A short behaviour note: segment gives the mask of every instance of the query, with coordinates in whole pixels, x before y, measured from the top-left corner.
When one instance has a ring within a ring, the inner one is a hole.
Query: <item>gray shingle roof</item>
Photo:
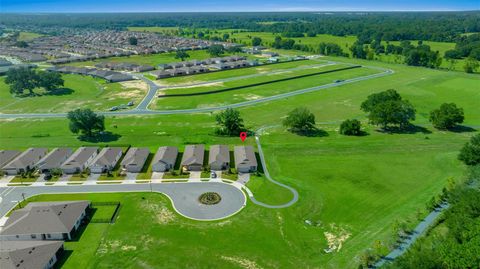
[[[205,147],[202,143],[197,145],[187,145],[185,148],[184,154],[183,155],[181,164],[184,165],[198,164],[203,165]]]
[[[100,152],[91,163],[91,166],[115,166],[117,159],[118,154],[122,153],[123,151],[121,147],[109,147],[107,148],[103,148]]]
[[[68,148],[55,148],[49,153],[36,163],[36,165],[39,169],[46,168],[60,168],[60,166],[72,153],[72,149]]]
[[[98,149],[98,147],[82,147],[78,149],[77,149],[74,154],[69,157],[61,166],[61,168],[65,169],[83,166],[89,159],[92,155],[97,153]]]
[[[235,146],[234,149],[235,164],[237,168],[240,165],[257,166],[257,162],[254,151],[252,146]]]
[[[22,168],[31,165],[32,163],[36,163],[38,161],[47,154],[48,150],[47,148],[30,148],[25,151],[19,155],[3,167],[4,168]]]
[[[229,163],[230,161],[229,147],[226,145],[212,145],[211,147],[210,145],[209,158],[209,164],[211,164],[215,162]]]
[[[63,245],[63,241],[3,241],[0,245],[0,268],[5,269],[44,269],[50,260]]]
[[[37,202],[29,203],[26,207],[14,211],[7,220],[4,227],[0,232],[0,235],[8,235],[44,233],[69,233],[73,228],[80,215],[84,212],[90,203],[89,201],[64,201],[62,202]]]
[[[1,150],[0,153],[0,168],[1,168],[11,161],[22,152],[15,150]]]
[[[161,162],[169,164],[175,164],[178,153],[178,149],[175,147],[169,146],[165,146],[163,147],[159,147],[153,159],[152,164],[152,165]]]
[[[143,165],[148,156],[150,152],[148,148],[139,148],[133,147],[135,148],[130,148],[126,155],[124,157],[121,163],[122,166],[126,166],[132,164],[136,164]]]

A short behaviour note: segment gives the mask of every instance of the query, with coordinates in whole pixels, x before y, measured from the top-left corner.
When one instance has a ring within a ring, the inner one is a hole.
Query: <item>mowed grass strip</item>
[[[243,102],[294,91],[317,86],[333,83],[337,80],[342,80],[379,73],[380,71],[366,68],[358,68],[356,69],[346,70],[337,72],[317,75],[309,77],[280,82],[264,85],[245,88],[237,91],[223,92],[210,95],[195,96],[159,98],[153,101],[150,108],[154,109],[163,110],[184,109],[195,108],[212,107]],[[192,91],[200,89],[203,91],[211,90],[207,87],[198,87]],[[241,85],[241,82],[234,81],[228,85]],[[334,67],[330,66],[326,69]],[[186,92],[185,89],[182,93]],[[243,83],[247,83],[245,80]]]

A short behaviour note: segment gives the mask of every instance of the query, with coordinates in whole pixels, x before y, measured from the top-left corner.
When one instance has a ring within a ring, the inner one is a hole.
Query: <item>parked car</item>
[[[217,178],[217,174],[215,172],[211,172],[211,178]]]
[[[131,100],[130,103],[129,101],[127,105],[129,106],[133,106],[134,104],[133,100],[132,102]]]
[[[114,111],[118,110],[118,107],[116,106],[112,107],[108,110],[110,111]]]
[[[343,81],[345,80],[339,79],[334,81],[336,83],[344,82]]]

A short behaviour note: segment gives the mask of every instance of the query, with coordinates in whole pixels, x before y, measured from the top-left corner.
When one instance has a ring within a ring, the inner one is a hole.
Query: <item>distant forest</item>
[[[150,13],[62,14],[1,14],[0,19],[0,26],[20,28],[35,29],[51,34],[55,34],[55,27],[70,28],[123,30],[128,26],[152,26],[200,28],[231,29],[230,28],[277,33],[289,33],[283,36],[295,37],[300,34],[330,34],[338,36],[355,35],[360,39],[369,40],[399,41],[406,40],[427,40],[432,41],[455,42],[463,33],[480,32],[480,11],[471,11],[467,12],[334,12],[330,13],[296,12],[220,13]]]

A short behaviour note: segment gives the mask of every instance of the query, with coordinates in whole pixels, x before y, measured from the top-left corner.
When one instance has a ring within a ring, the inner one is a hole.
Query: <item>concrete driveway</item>
[[[119,192],[149,192],[151,185],[152,191],[162,193],[166,195],[171,199],[175,211],[186,218],[203,221],[223,219],[233,215],[240,211],[246,204],[246,196],[241,190],[230,184],[218,182],[199,182],[197,183],[175,183],[129,184],[106,184],[84,185],[20,186],[16,187],[0,187],[0,197],[3,201],[0,204],[0,216],[3,216],[17,204],[22,198],[22,193],[24,193],[26,198],[39,194],[54,193],[84,193]],[[199,196],[205,192],[215,192],[219,193],[222,199],[217,205],[203,205],[198,200]]]

